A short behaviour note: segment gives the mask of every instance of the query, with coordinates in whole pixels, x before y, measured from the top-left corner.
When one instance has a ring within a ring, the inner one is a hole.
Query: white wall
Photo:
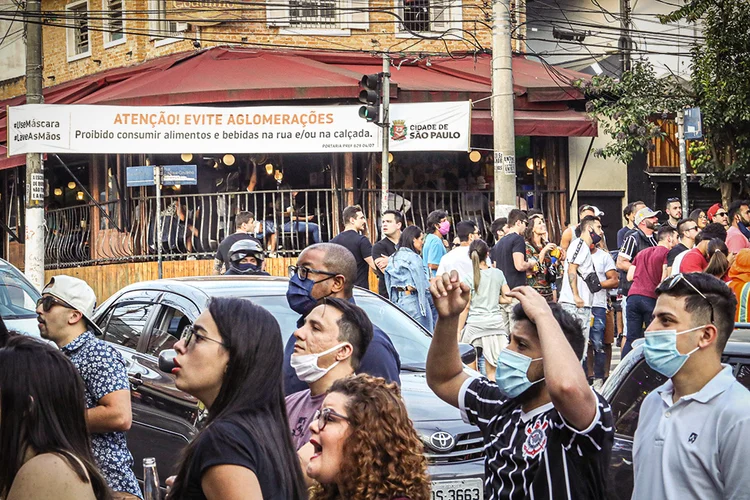
[[[5,20],[0,20],[0,61],[0,82],[25,75],[25,57],[26,51],[24,38],[23,23],[21,22],[23,11],[19,9],[15,21]],[[17,10],[17,6],[10,0],[0,0],[0,9],[3,13],[3,17],[12,17]]]
[[[579,206],[577,193],[581,191],[623,191],[625,195],[623,200],[622,209],[628,200],[627,183],[627,169],[626,165],[611,159],[605,159],[594,156],[594,151],[605,146],[610,138],[600,130],[599,137],[595,138],[588,160],[575,197],[571,207]],[[569,142],[569,192],[572,193],[580,171],[582,167],[591,138],[587,137],[570,137]],[[576,214],[571,212],[570,216],[575,220]]]

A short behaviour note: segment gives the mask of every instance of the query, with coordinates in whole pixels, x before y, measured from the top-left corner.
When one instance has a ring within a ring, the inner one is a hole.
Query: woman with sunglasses
[[[60,500],[110,500],[112,495],[108,486],[95,464],[86,422],[85,389],[74,365],[58,350],[28,337],[11,335],[0,352],[0,426],[0,498],[7,500],[33,500],[54,498]]]
[[[538,292],[549,302],[556,302],[557,294],[555,281],[561,270],[560,252],[555,244],[547,241],[547,231],[544,219],[540,213],[531,216],[524,235],[526,247],[526,256],[528,261],[537,261],[537,265],[527,272],[527,283]]]
[[[214,499],[237,498],[297,500],[307,498],[300,467],[289,433],[282,386],[283,347],[278,323],[269,312],[247,300],[234,298],[213,298],[205,310],[174,347],[176,351],[174,374],[176,387],[200,400],[208,410],[206,425],[184,451],[177,475],[170,489],[169,499]]]
[[[395,383],[387,383],[384,379],[359,375],[336,381],[329,390],[321,409],[315,415],[310,426],[314,453],[307,464],[307,475],[318,482],[311,488],[311,500],[430,500],[430,486],[422,444],[409,418],[398,387]]]
[[[697,224],[699,232],[704,229],[708,223],[708,219],[704,210],[700,209],[696,209],[690,213],[689,218]]]

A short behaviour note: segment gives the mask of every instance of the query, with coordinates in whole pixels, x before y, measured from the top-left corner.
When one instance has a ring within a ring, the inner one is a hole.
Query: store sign
[[[247,12],[247,6],[240,2],[233,1],[225,2],[221,1],[187,0],[170,0],[168,3],[167,16],[170,20],[186,22],[194,25],[205,26],[215,25],[223,22],[232,21],[243,18],[242,12]]]
[[[223,108],[193,107],[147,107],[37,104],[29,104],[9,108],[7,121],[8,155],[29,153],[132,154],[175,154],[198,152],[207,154],[242,153],[307,153],[381,151],[383,129],[358,117],[358,105],[305,107],[298,106]],[[390,109],[392,127],[387,131],[391,136],[390,144],[393,151],[468,151],[470,134],[470,102],[394,104]]]

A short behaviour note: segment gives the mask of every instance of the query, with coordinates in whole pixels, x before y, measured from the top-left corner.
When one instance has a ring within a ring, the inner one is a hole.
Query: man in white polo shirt
[[[730,289],[721,281],[704,273],[679,274],[664,281],[656,290],[657,298],[653,320],[645,333],[644,355],[650,367],[671,379],[647,396],[641,407],[634,445],[634,483],[633,500],[742,499],[750,498],[750,476],[747,472],[747,460],[750,455],[750,392],[735,379],[730,366],[721,364],[721,355],[734,326],[736,299]]]

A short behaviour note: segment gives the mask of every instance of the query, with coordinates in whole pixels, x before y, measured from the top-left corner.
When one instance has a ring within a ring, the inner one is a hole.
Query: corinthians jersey
[[[556,499],[581,500],[607,498],[606,478],[614,436],[612,413],[607,401],[596,393],[598,403],[597,414],[588,429],[578,431],[569,426],[550,402],[525,414],[518,401],[504,397],[495,383],[483,378],[473,378],[464,383],[459,394],[459,404],[464,421],[479,427],[483,435],[485,456],[485,500]]]

